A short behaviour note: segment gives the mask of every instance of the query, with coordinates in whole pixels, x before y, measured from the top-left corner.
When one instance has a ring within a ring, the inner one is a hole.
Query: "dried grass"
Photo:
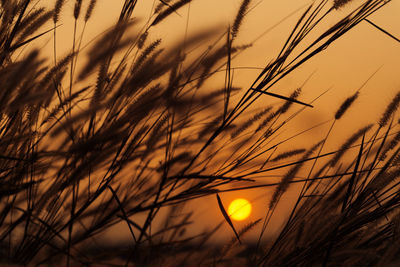
[[[85,55],[81,47],[86,25],[92,20],[97,1],[54,1],[54,10],[42,8],[36,1],[0,1],[0,83],[3,89],[0,94],[0,264],[73,266],[106,265],[116,261],[123,261],[122,265],[160,266],[197,264],[201,265],[298,266],[361,264],[364,256],[373,264],[394,262],[398,251],[393,248],[393,240],[398,240],[398,210],[400,199],[397,193],[400,161],[398,132],[391,139],[392,123],[383,135],[378,132],[390,122],[397,120],[400,94],[396,95],[379,120],[379,129],[370,140],[363,138],[358,155],[351,161],[344,160],[343,155],[359,145],[357,141],[371,129],[371,124],[354,132],[337,151],[321,153],[328,137],[310,148],[289,150],[275,155],[292,138],[302,138],[299,134],[282,141],[279,134],[303,109],[290,115],[292,105],[312,106],[297,100],[302,90],[297,88],[289,97],[269,92],[272,87],[386,4],[378,0],[365,1],[318,36],[316,30],[328,13],[345,7],[350,1],[334,1],[332,7],[324,0],[314,2],[301,15],[281,50],[247,90],[234,87],[233,61],[238,54],[253,45],[235,45],[252,1],[243,0],[228,32],[207,31],[198,33],[170,47],[156,38],[153,29],[189,4],[190,0],[159,1],[147,25],[134,36],[128,34],[139,22],[132,22],[137,0],[125,0],[116,25],[104,33],[87,50],[88,61],[82,67],[76,62]],[[259,219],[240,228],[227,215],[219,195],[224,191],[246,190],[266,187],[275,187],[261,234],[259,246],[254,246],[242,238],[246,233],[258,231]],[[189,202],[194,199],[215,194],[224,220],[228,222],[236,237],[224,246],[216,249],[210,248],[209,240],[223,224],[218,225],[201,235],[194,235],[190,229],[192,221]],[[57,35],[54,28],[54,63],[42,60],[42,52],[28,46],[48,33],[40,31],[51,19],[56,28],[65,16],[72,16],[75,22],[70,52],[60,57],[56,52]],[[261,237],[281,198],[293,183],[306,184],[289,218],[274,240],[265,243]],[[119,223],[129,232],[129,245],[119,243],[112,248],[96,240]],[[210,89],[207,82],[223,68],[226,74],[225,87],[221,89]],[[345,100],[335,114],[335,120],[341,119],[358,97],[358,92]],[[253,103],[261,96],[269,103],[258,111],[251,110]],[[268,175],[286,169],[280,182],[268,182]],[[175,209],[158,225],[163,210],[171,206]],[[283,103],[273,110],[269,102],[272,97]],[[310,175],[304,179],[302,172],[313,161]],[[77,31],[82,23],[83,29],[78,40]],[[228,41],[220,46],[219,42],[225,35]],[[197,46],[204,41],[210,43],[209,47]],[[314,166],[318,171],[311,175]]]

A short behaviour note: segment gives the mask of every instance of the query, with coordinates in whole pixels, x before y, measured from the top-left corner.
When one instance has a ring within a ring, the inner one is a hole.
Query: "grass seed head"
[[[59,17],[61,12],[61,10],[64,4],[65,0],[57,0],[55,5],[53,17],[53,21],[55,24],[59,21]]]
[[[333,8],[338,9],[342,8],[343,7],[352,1],[353,0],[334,0],[333,7]]]
[[[393,98],[391,103],[388,105],[379,122],[379,126],[382,127],[386,126],[391,117],[397,110],[399,106],[400,102],[400,92],[398,92],[394,98]]]
[[[232,38],[232,40],[235,39],[239,31],[239,29],[245,16],[249,6],[251,0],[243,0],[238,12],[235,18],[235,20],[233,24],[231,32]]]
[[[94,9],[97,2],[97,0],[91,0],[86,11],[85,17],[84,21],[87,22],[88,22],[92,15]]]
[[[83,0],[76,0],[74,8],[74,12],[73,15],[76,21],[78,19],[81,11],[82,1]]]
[[[355,94],[349,97],[344,101],[335,114],[335,120],[339,120],[350,107],[358,97],[359,95],[359,93],[357,91]]]

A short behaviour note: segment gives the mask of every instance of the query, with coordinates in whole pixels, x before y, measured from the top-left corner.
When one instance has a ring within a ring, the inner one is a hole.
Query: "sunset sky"
[[[393,96],[400,88],[399,70],[400,54],[400,44],[364,21],[323,52],[272,88],[271,92],[287,95],[302,84],[312,74],[310,79],[303,88],[303,93],[300,98],[302,102],[309,102],[326,90],[330,89],[322,98],[315,103],[313,109],[309,109],[288,126],[288,131],[282,137],[291,135],[333,118],[334,113],[343,100],[355,92],[375,71],[380,69],[361,91],[360,97],[349,113],[334,130],[334,138],[327,143],[324,149],[328,151],[338,146],[349,132],[371,122],[375,123]],[[239,69],[235,71],[235,86],[249,87],[261,70],[278,52],[293,26],[310,1],[296,0],[253,0],[251,10],[247,15],[236,42],[237,45],[252,44],[250,48],[239,55],[232,63],[232,67],[250,67],[253,69]],[[187,24],[188,34],[202,30],[213,29],[223,32],[232,22],[241,2],[240,0],[194,0],[191,4],[181,9],[160,25],[156,31],[151,31],[150,38],[154,40],[161,38],[167,44],[184,38]],[[108,27],[115,23],[124,1],[120,0],[99,0],[92,19],[87,26],[82,43],[84,47],[94,38]],[[195,214],[196,224],[199,229],[214,226],[223,220],[213,195],[202,200],[196,200],[187,206],[198,206]],[[264,215],[270,189],[264,189],[220,194],[226,206],[234,199],[240,197],[246,198],[253,203],[253,211],[248,220],[254,220]],[[395,36],[400,37],[400,1],[394,1],[369,18],[375,23]],[[69,51],[73,27],[72,13],[74,1],[69,0],[62,13],[61,25],[57,30],[57,45],[58,53]],[[134,28],[139,30],[146,23],[152,7],[159,1],[139,0],[133,15],[138,21]],[[327,124],[302,136],[301,145],[297,138],[287,146],[295,148],[311,144],[325,135],[330,125]],[[335,12],[325,22],[321,29],[331,25],[350,10],[363,1],[354,1],[351,5]],[[267,96],[257,101],[256,106],[261,107],[269,103],[280,102]],[[52,35],[43,38],[43,45],[47,44],[50,57],[53,49]],[[288,207],[296,197],[287,194],[280,205]],[[287,209],[283,208],[272,227],[280,224]],[[227,226],[223,226],[221,237],[232,234]],[[220,86],[224,84],[224,74],[214,81]],[[78,25],[78,34],[82,31],[83,23]],[[47,4],[52,5],[55,1],[47,0]],[[245,220],[237,225],[246,224]],[[210,44],[203,44],[203,48]]]
[[[357,104],[356,110],[363,110],[363,116],[357,117],[361,124],[374,118],[377,108],[382,108],[388,103],[400,84],[397,78],[397,64],[400,58],[399,43],[377,30],[364,21],[327,49],[274,87],[272,91],[287,94],[304,82],[308,76],[314,73],[304,89],[302,98],[305,102],[312,99],[327,89],[331,88],[329,92],[314,105],[318,112],[309,111],[310,120],[323,120],[329,117],[343,99],[358,89],[372,73],[381,68],[362,90],[360,100]],[[276,55],[302,11],[310,1],[292,0],[273,1],[263,0],[253,0],[251,9],[247,15],[237,41],[238,45],[251,44],[253,45],[233,60],[233,67],[241,67],[262,68]],[[198,0],[179,10],[178,14],[172,16],[158,26],[157,31],[152,30],[150,38],[154,40],[161,38],[165,44],[184,38],[187,23],[189,34],[201,30],[205,30],[218,27],[221,32],[231,24],[241,1],[237,0]],[[117,20],[123,1],[99,0],[92,20],[88,23],[83,42],[84,46]],[[393,1],[370,17],[372,21],[395,36],[400,36],[400,22],[397,17],[400,9],[400,1]],[[57,45],[59,53],[69,51],[73,27],[72,13],[74,1],[68,0],[62,14],[61,25],[57,30]],[[133,17],[138,21],[136,29],[141,29],[147,20],[154,1],[138,1]],[[260,70],[255,69],[247,70],[242,69],[235,72],[234,84],[245,87],[250,85],[258,74]],[[350,5],[333,13],[325,22],[325,26],[331,25],[350,10],[363,1],[353,1]],[[52,37],[48,36],[46,41],[51,52],[52,50]],[[78,35],[83,26],[81,22],[78,26]],[[347,118],[353,125],[354,121],[351,117]],[[301,123],[309,125],[307,119]],[[54,1],[46,0],[51,5]],[[282,20],[290,15],[289,19]],[[258,104],[263,105],[261,100]]]

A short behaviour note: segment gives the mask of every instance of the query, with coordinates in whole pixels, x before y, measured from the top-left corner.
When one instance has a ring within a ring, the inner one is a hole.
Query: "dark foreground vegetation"
[[[331,126],[324,139],[307,148],[297,147],[288,151],[278,150],[286,141],[274,142],[276,135],[301,112],[314,104],[302,101],[301,88],[295,89],[291,95],[273,94],[268,90],[359,24],[367,23],[395,41],[395,37],[369,20],[369,16],[392,1],[365,0],[323,32],[315,35],[316,27],[339,9],[346,9],[347,1],[316,0],[297,14],[298,20],[276,57],[260,71],[258,78],[247,88],[234,88],[231,62],[238,53],[250,47],[237,41],[243,19],[254,2],[243,0],[227,31],[194,33],[172,47],[166,47],[151,32],[189,4],[190,0],[155,1],[153,13],[146,25],[139,29],[134,18],[137,1],[126,0],[114,26],[103,33],[83,53],[81,39],[84,33],[75,29],[71,36],[71,52],[65,55],[57,54],[57,37],[62,11],[74,7],[64,14],[72,14],[76,25],[91,23],[92,13],[96,11],[96,0],[54,0],[51,9],[42,8],[41,1],[25,0],[0,0],[0,258],[1,264],[28,266],[342,266],[395,266],[400,264],[400,196],[398,178],[400,174],[399,92],[385,108],[377,108],[381,119],[353,132],[336,151],[327,151],[324,146],[332,130],[351,109],[360,92],[356,89],[332,115]],[[265,216],[238,230],[226,215],[221,192],[272,187],[273,193],[265,208]],[[233,239],[221,247],[209,241],[222,225],[194,237],[190,232],[191,213],[182,213],[181,208],[191,200],[215,194],[215,204],[232,230]],[[294,183],[302,186],[298,198],[280,232],[271,241],[263,238],[281,198]],[[107,230],[117,224],[122,225],[130,235],[129,242],[96,242]],[[54,35],[54,58],[44,59],[43,51],[35,48],[35,41]],[[221,72],[225,73],[225,87],[215,89],[205,86],[210,78]],[[256,229],[262,229],[252,245],[241,242],[242,236]],[[275,170],[282,170],[279,181],[270,182],[262,177]],[[157,229],[153,224],[165,207],[170,213]],[[255,100],[265,98],[265,107],[252,109]],[[268,105],[268,101],[278,100],[280,105]],[[198,43],[207,43],[206,48],[198,48]],[[194,56],[190,51],[204,50]],[[300,180],[298,172],[305,173]]]

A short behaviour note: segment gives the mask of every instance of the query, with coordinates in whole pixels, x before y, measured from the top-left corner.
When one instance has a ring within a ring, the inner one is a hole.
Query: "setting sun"
[[[228,211],[229,216],[233,219],[239,221],[246,219],[250,215],[252,208],[250,203],[248,200],[241,198],[233,200],[229,206]]]

